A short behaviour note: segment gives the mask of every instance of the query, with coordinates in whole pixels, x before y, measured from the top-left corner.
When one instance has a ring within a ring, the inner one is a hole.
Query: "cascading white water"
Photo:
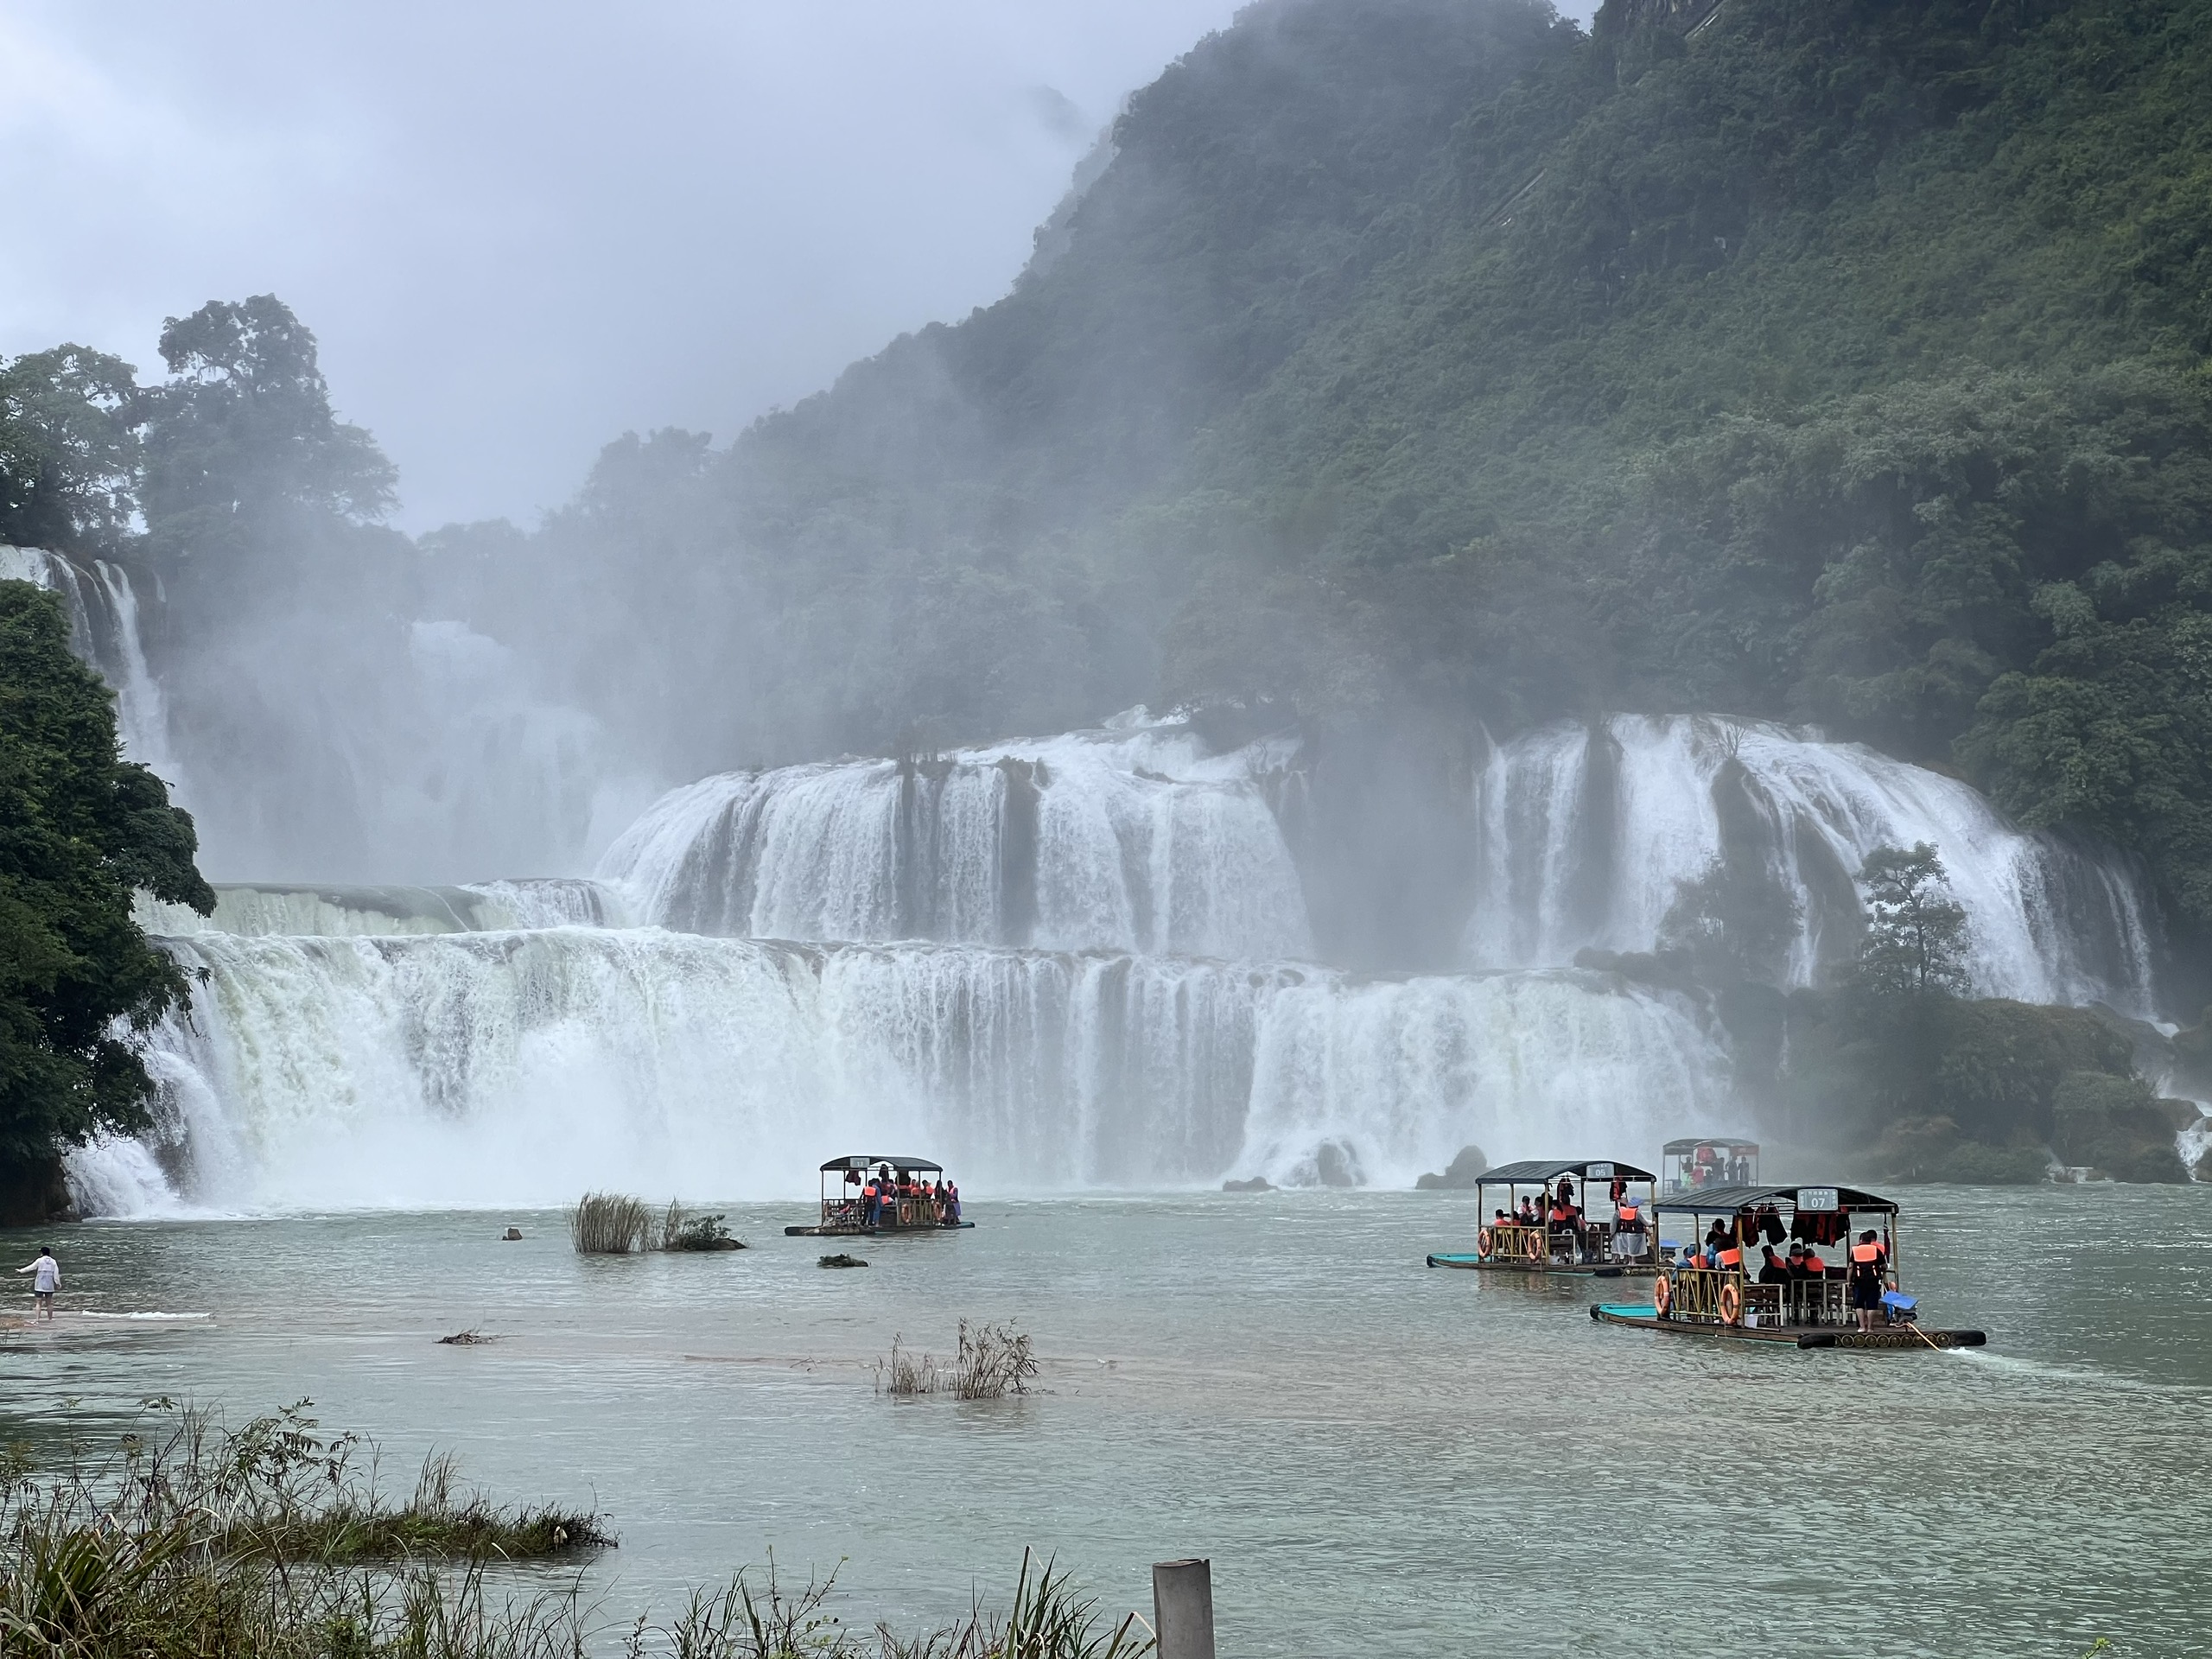
[[[1116,727],[908,761],[858,760],[715,776],[670,793],[617,841],[600,866],[601,878],[626,886],[641,918],[679,930],[723,936],[868,941],[906,938],[1261,959],[1307,957],[1313,949],[1298,874],[1262,785],[1291,761],[1292,745],[1269,741],[1215,757],[1184,723],[1135,719]]]
[[[100,674],[116,694],[118,732],[125,758],[144,764],[173,785],[180,780],[169,746],[165,699],[148,667],[141,636],[137,594],[127,572],[111,562],[98,559],[85,564],[45,550],[0,544],[0,579],[28,581],[60,594],[70,616],[72,652]]]
[[[1649,950],[1678,888],[1724,854],[1757,858],[1801,906],[1801,924],[1787,963],[1790,983],[1807,984],[1854,948],[1860,911],[1852,877],[1874,847],[1933,842],[1968,919],[1972,972],[1979,993],[2041,1002],[2108,1001],[2132,1014],[2152,1013],[2153,943],[2146,902],[2125,864],[2012,826],[1968,785],[1865,748],[1762,722],[1706,716],[1614,716],[1596,727],[1568,722],[1541,728],[1497,748],[1477,785],[1478,894],[1466,936],[1469,961],[1483,967],[1532,967],[1570,963],[1579,950]]]
[[[192,1202],[247,1207],[565,1201],[589,1185],[721,1196],[791,1192],[829,1150],[892,1143],[937,1151],[974,1183],[1004,1190],[1212,1181],[1230,1172],[1310,1183],[1334,1160],[1359,1179],[1402,1185],[1472,1140],[1502,1155],[1535,1154],[1569,1140],[1632,1154],[1726,1110],[1726,1055],[1693,1005],[1588,973],[1469,976],[1368,982],[1306,968],[933,945],[804,946],[637,931],[558,929],[533,932],[313,939],[199,936],[170,944],[187,968],[208,974],[191,1019],[159,1028],[149,1054]]]
[[[142,892],[137,895],[133,918],[147,933],[162,937],[220,932],[245,937],[340,937],[445,933],[569,926],[623,926],[630,922],[620,893],[604,884],[582,878],[537,878],[474,883],[461,887],[238,885],[215,884],[215,908],[204,918],[183,905],[163,903]]]

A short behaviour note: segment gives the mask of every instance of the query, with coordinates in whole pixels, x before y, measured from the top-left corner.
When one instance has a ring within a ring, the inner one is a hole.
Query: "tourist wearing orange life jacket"
[[[1647,1230],[1641,1206],[1624,1192],[1614,1198],[1615,1217],[1613,1230],[1614,1254],[1621,1257],[1641,1257],[1645,1251]]]
[[[1881,1296],[1886,1287],[1887,1253],[1872,1230],[1866,1230],[1850,1249],[1848,1268],[1851,1306],[1857,1314],[1861,1332],[1872,1332],[1873,1314],[1881,1306]]]

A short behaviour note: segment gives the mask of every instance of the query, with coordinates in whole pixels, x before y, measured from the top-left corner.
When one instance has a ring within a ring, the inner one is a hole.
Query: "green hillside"
[[[2027,820],[2099,830],[2146,853],[2185,915],[2212,918],[2212,674],[2205,653],[2212,518],[2204,353],[2212,342],[2212,0],[1897,3],[1834,0],[1611,1],[1589,35],[1519,0],[1268,0],[1133,99],[1096,181],[1040,233],[1038,261],[1000,304],[905,340],[721,451],[677,432],[612,445],[583,495],[531,544],[480,529],[433,540],[454,570],[514,560],[665,591],[664,651],[632,671],[586,652],[594,685],[663,712],[713,683],[713,710],[676,723],[690,764],[925,743],[1067,725],[1134,701],[1270,702],[1328,725],[1385,714],[1493,728],[1601,708],[1713,709],[1807,719],[1975,778]]]

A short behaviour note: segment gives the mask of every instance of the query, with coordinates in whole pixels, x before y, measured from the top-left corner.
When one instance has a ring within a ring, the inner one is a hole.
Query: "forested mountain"
[[[848,747],[875,749],[1071,724],[1134,700],[1267,701],[1325,724],[1386,713],[1512,726],[1602,708],[1710,709],[1803,718],[1974,777],[2027,820],[2100,830],[2146,853],[2187,914],[2212,915],[2206,614],[2212,471],[2207,453],[2212,10],[2203,0],[1892,3],[1866,0],[1726,0],[1715,10],[1611,0],[1587,35],[1522,0],[1268,0],[1132,99],[1096,180],[1040,233],[1039,258],[1003,302],[895,344],[723,449],[675,431],[611,445],[578,501],[531,537],[480,525],[430,538],[438,580],[495,612],[518,565],[575,585],[535,613],[681,771]],[[626,618],[641,601],[656,613],[664,648],[634,673],[578,617]]]

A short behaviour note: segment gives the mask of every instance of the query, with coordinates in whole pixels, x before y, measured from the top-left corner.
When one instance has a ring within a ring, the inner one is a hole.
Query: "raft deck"
[[[899,1234],[915,1234],[973,1229],[976,1224],[971,1221],[963,1221],[869,1227],[856,1224],[794,1225],[785,1227],[783,1233],[787,1236],[833,1237],[868,1236],[874,1237]]]
[[[1425,1258],[1427,1267],[1516,1274],[1592,1278],[1618,1278],[1633,1274],[1651,1275],[1658,1270],[1653,1264],[1628,1262],[1573,1262],[1518,1259],[1488,1259],[1477,1253],[1431,1253]]]
[[[1884,1325],[1865,1332],[1852,1327],[1730,1325],[1696,1320],[1662,1319],[1654,1306],[1597,1304],[1589,1310],[1593,1320],[1666,1332],[1789,1345],[1801,1349],[1831,1348],[1876,1351],[1921,1351],[1985,1346],[1986,1333],[1978,1330],[1925,1329],[1913,1325]]]

